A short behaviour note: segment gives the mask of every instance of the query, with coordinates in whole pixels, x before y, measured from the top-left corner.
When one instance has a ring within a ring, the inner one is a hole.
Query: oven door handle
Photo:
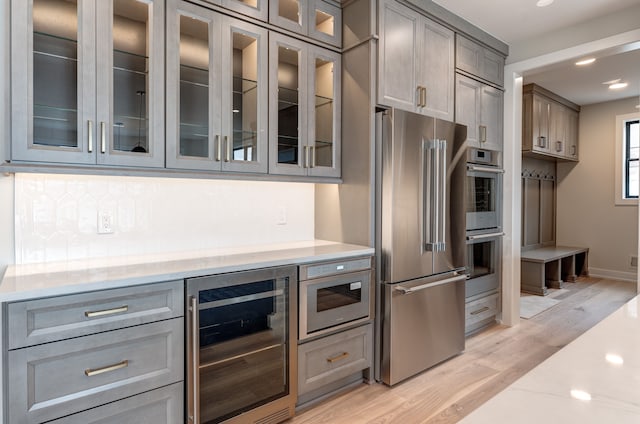
[[[199,390],[199,321],[198,300],[196,296],[191,296],[189,299],[187,322],[188,327],[187,336],[188,386],[188,416],[190,424],[200,424],[200,419],[199,414],[200,410],[199,399],[200,401]]]
[[[478,171],[491,173],[502,174],[505,172],[504,169],[495,167],[483,166],[476,165],[472,164],[468,164],[467,166],[467,170],[472,171]]]
[[[474,235],[470,235],[466,237],[468,241],[477,240],[491,238],[504,236],[506,234],[503,232],[494,232],[496,233],[491,233]]]

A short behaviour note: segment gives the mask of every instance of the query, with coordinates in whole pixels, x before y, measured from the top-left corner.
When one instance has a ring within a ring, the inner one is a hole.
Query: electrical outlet
[[[276,225],[286,225],[287,223],[287,212],[286,207],[282,206],[281,205],[278,209]]]
[[[98,211],[98,234],[110,234],[114,232],[113,227],[114,221],[114,217],[112,211]]]

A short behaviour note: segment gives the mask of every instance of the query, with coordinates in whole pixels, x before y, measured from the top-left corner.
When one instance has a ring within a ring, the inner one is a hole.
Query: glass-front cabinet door
[[[227,8],[252,17],[265,21],[267,21],[268,17],[268,0],[222,0],[222,5]]]
[[[139,1],[135,0],[13,0],[12,8],[12,159],[19,161],[39,161],[78,164],[99,164],[138,166],[164,166],[163,96],[164,72],[164,3],[160,0]]]
[[[170,0],[167,15],[167,99],[173,99],[167,103],[167,136],[166,141],[167,167],[176,168],[211,170],[220,170],[222,157],[221,98],[220,76],[221,68],[221,47],[220,34],[222,16],[214,12],[185,2]]]
[[[269,0],[269,21],[276,25],[289,30],[303,34],[308,34],[308,13],[309,0]]]
[[[13,0],[11,6],[12,33],[11,42],[11,90],[12,160],[78,163],[85,164],[95,163],[95,25],[95,2],[86,0]]]
[[[276,173],[298,175],[305,175],[307,164],[304,160],[308,158],[306,142],[307,134],[307,116],[305,107],[308,103],[307,62],[308,57],[306,44],[301,41],[288,37],[271,33],[270,38],[271,63],[270,76],[271,95],[269,100],[270,122],[270,149],[269,153],[270,161],[270,173]]]
[[[334,5],[325,2],[321,0],[312,0],[309,18],[309,22],[308,35],[314,38],[328,43],[338,47],[342,47],[342,20],[341,9]]]
[[[340,55],[331,51],[317,47],[310,47],[309,54],[310,80],[309,119],[308,151],[310,156],[308,164],[308,174],[312,176],[335,177],[340,177],[341,149],[340,142],[341,126],[341,103],[340,99],[341,64]]]
[[[98,0],[96,4],[97,52],[97,114],[98,164],[136,166],[164,167],[164,0],[116,0],[106,1]]]

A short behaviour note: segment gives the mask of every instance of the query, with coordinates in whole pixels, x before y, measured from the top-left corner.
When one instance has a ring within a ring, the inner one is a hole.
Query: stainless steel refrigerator
[[[381,327],[380,378],[386,384],[393,385],[457,354],[464,350],[465,247],[465,214],[463,202],[466,167],[466,154],[465,149],[466,127],[408,112],[392,109],[377,113],[378,150],[380,154],[378,164],[379,180],[377,210],[377,229],[380,260]]]

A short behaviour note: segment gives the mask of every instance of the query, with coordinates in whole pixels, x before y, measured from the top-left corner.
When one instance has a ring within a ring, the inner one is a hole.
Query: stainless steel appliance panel
[[[501,168],[469,164],[467,174],[466,201],[466,228],[468,231],[492,229],[501,227],[500,212],[501,208],[502,186],[502,173],[504,172]]]
[[[384,383],[393,385],[449,358],[464,350],[464,303],[466,275],[459,275],[455,273],[447,273],[400,284],[384,284],[383,290],[384,304],[384,311],[382,335],[384,348],[382,353],[381,378]]]
[[[463,201],[456,198],[463,195],[465,154],[463,150],[463,142],[466,137],[466,127],[408,112],[390,109],[381,114],[382,152],[381,223],[382,277],[384,282],[400,282],[438,273],[464,266],[464,248],[458,247],[463,244],[464,214],[459,206]]]
[[[469,278],[466,283],[466,299],[479,294],[498,289],[500,280],[500,265],[501,239],[504,234],[503,232],[490,232],[482,234],[471,234],[467,236],[467,270]]]

